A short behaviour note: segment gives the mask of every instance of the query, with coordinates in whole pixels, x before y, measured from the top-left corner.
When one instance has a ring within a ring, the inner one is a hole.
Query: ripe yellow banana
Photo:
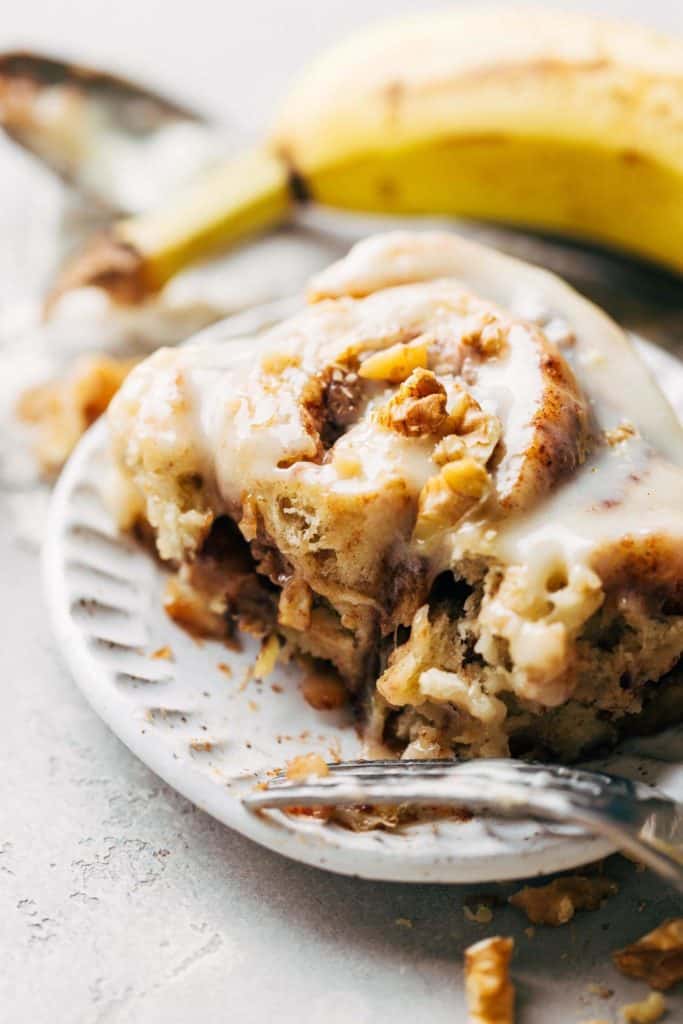
[[[683,41],[625,24],[599,20],[584,14],[544,10],[459,10],[418,17],[366,31],[317,58],[288,97],[267,143],[192,185],[169,206],[117,224],[112,233],[67,270],[60,287],[98,283],[124,299],[139,299],[157,288],[190,261],[285,217],[302,198],[353,210],[470,216],[530,226],[603,242],[683,271]]]

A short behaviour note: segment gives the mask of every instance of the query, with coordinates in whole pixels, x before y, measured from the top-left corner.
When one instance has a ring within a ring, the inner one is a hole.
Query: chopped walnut
[[[295,577],[289,580],[284,586],[280,594],[278,606],[278,622],[283,626],[302,632],[310,628],[311,618],[312,594],[310,587],[304,580]]]
[[[486,358],[499,355],[503,352],[507,344],[506,329],[498,317],[488,311],[473,317],[473,325],[467,329],[462,338],[462,344],[476,351],[481,357]]]
[[[665,990],[683,979],[683,917],[667,921],[632,944],[617,952],[613,956],[614,963],[621,972],[631,977],[644,979],[654,989]]]
[[[488,462],[502,435],[502,426],[498,417],[484,411],[479,403],[460,382],[456,382],[449,397],[448,434],[437,445],[432,455],[433,459],[438,465],[442,465],[459,457],[465,451],[484,465]]]
[[[439,531],[451,527],[461,520],[489,491],[491,482],[486,470],[475,460],[468,457],[444,464],[439,474],[429,479],[420,492],[415,530],[415,537],[419,540],[427,540]]]
[[[289,762],[286,767],[286,774],[287,778],[293,781],[297,781],[304,780],[312,776],[323,777],[329,775],[329,769],[327,764],[321,755],[316,753],[311,753],[303,755],[299,755]]]
[[[625,1005],[621,1007],[621,1013],[626,1024],[656,1024],[666,1011],[666,1005],[663,998],[659,992],[650,992],[646,999],[639,1002]]]
[[[465,988],[469,1014],[469,1024],[514,1024],[514,989],[509,976],[509,965],[514,946],[514,939],[495,936],[481,941],[469,947],[465,952]]]
[[[443,438],[436,446],[432,454],[432,459],[437,465],[442,466],[449,462],[455,461],[463,456],[466,451],[465,441],[456,434],[450,434]]]
[[[363,360],[359,369],[359,376],[365,379],[393,383],[402,383],[418,368],[426,368],[428,363],[428,345],[425,339],[419,338],[411,342],[395,344],[386,349],[374,353]]]
[[[280,651],[280,646],[278,638],[275,634],[271,634],[268,638],[264,640],[256,660],[253,667],[253,678],[260,680],[267,678],[273,671],[277,662]]]
[[[524,911],[532,924],[558,926],[565,924],[571,920],[577,910],[597,910],[607,898],[615,894],[618,890],[616,883],[601,875],[586,877],[575,875],[557,879],[547,885],[535,888],[525,887],[510,897],[509,902],[514,906]]]
[[[17,408],[17,414],[23,421],[32,424],[36,429],[35,451],[43,471],[50,474],[59,470],[83,433],[106,409],[110,401],[138,360],[116,358],[100,354],[94,354],[79,358],[66,376],[28,390],[21,395]]]
[[[447,428],[449,420],[447,409],[447,394],[445,388],[432,371],[418,368],[402,383],[397,392],[386,405],[377,410],[376,419],[379,424],[406,436],[440,436],[450,432]]]

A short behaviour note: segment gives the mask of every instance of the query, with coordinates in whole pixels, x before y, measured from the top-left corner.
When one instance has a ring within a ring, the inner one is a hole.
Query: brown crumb
[[[394,922],[396,926],[408,928],[413,928],[413,922],[407,918],[399,917]]]
[[[603,1018],[598,1019],[592,1018],[592,1019],[584,1021],[579,1022],[579,1024],[610,1024],[610,1022]]]
[[[512,938],[496,936],[482,940],[465,950],[465,989],[469,1015],[467,1024],[514,1024],[514,1004],[515,992],[509,974],[509,965],[515,943]]]
[[[654,989],[665,990],[683,979],[683,918],[669,919],[661,925],[632,944],[613,954],[615,966],[624,974],[631,977],[643,979]]]
[[[224,662],[218,662],[217,668],[228,677],[232,677],[233,672],[231,666]]]
[[[340,708],[346,704],[347,698],[347,691],[340,677],[332,669],[316,670],[305,675],[301,683],[301,690],[304,698],[309,705],[316,710],[332,710]]]
[[[660,992],[649,992],[646,999],[640,1002],[625,1005],[620,1008],[620,1012],[626,1024],[654,1024],[666,1013],[666,1005]]]
[[[213,748],[213,742],[206,740],[194,740],[189,743],[190,748],[194,751],[201,752],[210,752]]]
[[[535,929],[532,925],[524,929],[524,933],[527,937],[530,941],[535,935]]]
[[[327,764],[321,755],[316,753],[311,753],[303,755],[299,755],[286,764],[286,775],[288,779],[297,781],[304,780],[311,776],[326,777],[329,773],[329,769]]]
[[[532,924],[558,926],[565,924],[572,919],[577,910],[597,910],[607,898],[615,894],[618,890],[616,883],[603,876],[584,877],[576,875],[559,878],[548,884],[537,888],[526,887],[511,896],[509,902],[514,906],[524,911]]]
[[[166,645],[157,649],[151,654],[151,658],[156,659],[173,661],[174,657],[173,652],[170,646]]]

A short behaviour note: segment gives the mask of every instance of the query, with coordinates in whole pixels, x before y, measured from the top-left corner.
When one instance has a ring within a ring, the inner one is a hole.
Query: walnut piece
[[[469,457],[464,457],[455,461],[446,463],[439,474],[429,479],[421,490],[418,501],[418,509],[414,535],[417,540],[427,540],[437,532],[455,525],[490,491],[491,481],[485,469],[476,460]]]
[[[418,368],[426,368],[428,360],[428,345],[425,339],[417,339],[411,342],[395,344],[383,350],[376,352],[364,359],[358,371],[361,378],[377,381],[386,381],[390,383],[402,383]]]
[[[447,394],[443,385],[432,371],[419,368],[413,371],[386,405],[377,410],[376,415],[377,422],[383,426],[405,436],[417,437],[433,435],[439,437],[450,432],[447,408]]]
[[[683,979],[683,918],[675,918],[667,921],[632,944],[613,954],[614,963],[621,972],[631,977],[643,979],[654,989],[665,990]]]
[[[471,325],[462,336],[462,344],[473,350],[482,358],[487,358],[497,356],[503,353],[507,345],[507,329],[498,316],[488,311],[473,315]]]
[[[514,1024],[514,1005],[515,991],[509,976],[509,965],[515,943],[512,938],[495,936],[483,940],[469,947],[465,952],[465,989],[468,1008],[468,1024]]]
[[[460,382],[455,382],[451,389],[449,405],[448,427],[451,432],[437,445],[432,455],[432,460],[440,466],[452,460],[465,451],[484,465],[488,462],[502,435],[502,424],[498,417],[485,411],[478,402]]]
[[[576,875],[563,877],[541,887],[525,887],[510,897],[509,902],[519,909],[523,910],[531,924],[557,926],[565,924],[571,920],[577,910],[597,910],[607,898],[615,894],[618,890],[616,883],[601,875],[586,877]]]
[[[272,673],[277,662],[280,651],[280,644],[278,638],[275,634],[272,634],[264,640],[253,667],[253,679],[262,680]]]
[[[284,586],[280,594],[278,605],[278,622],[283,626],[302,632],[310,627],[311,619],[312,591],[305,581],[296,577],[289,580]]]
[[[647,998],[637,1003],[627,1004],[621,1007],[621,1014],[626,1024],[656,1024],[666,1011],[666,1005],[660,992],[650,992]]]

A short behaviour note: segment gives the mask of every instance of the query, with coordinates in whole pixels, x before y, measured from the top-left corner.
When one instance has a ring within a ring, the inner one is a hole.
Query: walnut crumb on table
[[[660,992],[651,991],[645,1000],[622,1006],[620,1012],[626,1024],[656,1024],[666,1012],[666,1005]]]
[[[618,891],[618,884],[601,875],[587,877],[576,875],[562,877],[544,886],[538,887],[526,887],[511,896],[509,900],[510,904],[524,911],[531,923],[535,925],[559,926],[568,923],[574,916],[577,910],[595,910],[600,908],[604,901]]]
[[[631,977],[643,979],[654,989],[665,990],[683,979],[683,917],[667,921],[632,944],[613,954],[613,959],[616,966],[622,973]]]
[[[468,1024],[514,1024],[514,1007],[515,991],[509,975],[509,965],[514,947],[514,940],[507,937],[496,936],[482,940],[465,950],[465,988],[468,1010]]]

